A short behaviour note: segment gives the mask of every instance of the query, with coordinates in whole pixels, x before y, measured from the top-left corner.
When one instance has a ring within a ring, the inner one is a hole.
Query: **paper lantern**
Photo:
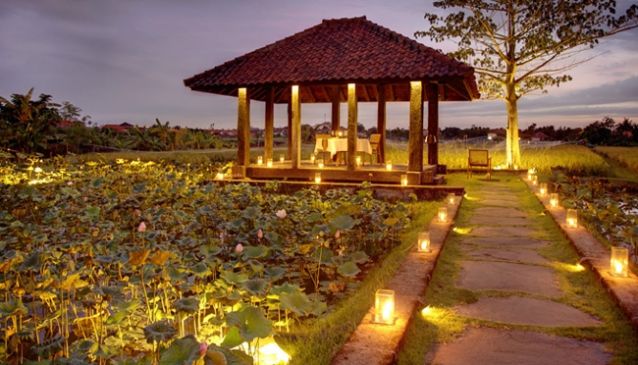
[[[430,236],[429,232],[425,231],[419,233],[418,237],[417,246],[417,251],[420,252],[430,252],[431,250],[431,245]]]
[[[456,197],[455,194],[451,193],[450,192],[447,196],[446,200],[448,203],[449,204],[454,204],[455,202]]]
[[[623,247],[615,247],[615,246],[611,248],[611,254],[610,267],[612,275],[619,277],[628,277],[628,258],[629,252],[627,248]]]
[[[362,163],[361,156],[356,156],[355,159],[356,166],[361,166]]]
[[[402,174],[401,177],[401,186],[407,186],[408,184],[408,175],[406,174]]]
[[[314,181],[316,184],[320,184],[322,179],[321,176],[321,174],[317,172],[318,173],[315,173]]]
[[[323,161],[319,161],[318,163],[318,167],[319,169],[323,169],[324,167],[324,163]]]
[[[218,172],[215,176],[215,180],[224,180],[224,173],[220,172]]]
[[[257,159],[257,165],[263,165],[263,156],[258,156]]]
[[[386,166],[386,170],[388,171],[392,171],[392,163],[389,161],[388,161],[385,166]]]
[[[266,164],[266,165],[268,168],[272,168],[273,166],[273,162],[272,158],[268,158]]]
[[[378,289],[375,294],[375,311],[374,322],[381,324],[387,324],[391,325],[394,324],[395,316],[394,312],[395,310],[395,293],[393,290],[385,289]]]
[[[548,191],[548,187],[547,183],[540,183],[539,190],[539,194],[541,197],[545,197],[546,196]]]
[[[569,228],[577,228],[578,226],[578,217],[577,210],[573,209],[568,209],[566,215],[566,223]]]
[[[444,223],[446,223],[448,219],[448,214],[447,207],[439,207],[437,217],[439,222]]]
[[[282,163],[286,160],[285,159],[283,155],[280,155],[279,162]]]
[[[310,160],[311,164],[313,164],[314,166],[315,162],[315,155],[313,154],[314,155],[310,155]]]
[[[551,193],[550,196],[549,203],[551,208],[557,208],[559,204],[559,195],[556,193]]]

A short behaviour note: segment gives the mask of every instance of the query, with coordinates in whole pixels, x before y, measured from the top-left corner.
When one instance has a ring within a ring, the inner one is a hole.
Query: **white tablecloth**
[[[332,158],[337,152],[347,152],[348,148],[348,143],[346,137],[330,137],[327,144],[326,151],[330,152]],[[368,154],[372,154],[372,150],[369,139],[361,138],[357,138],[356,151],[359,152],[363,152]],[[315,153],[323,151],[322,139],[317,139],[315,147]]]

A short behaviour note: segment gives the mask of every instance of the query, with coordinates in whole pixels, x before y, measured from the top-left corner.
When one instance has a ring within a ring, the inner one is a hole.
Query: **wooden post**
[[[409,140],[409,147],[408,145],[409,158],[408,171],[421,172],[423,171],[423,104],[422,81],[410,81],[410,107]]]
[[[385,86],[381,84],[382,85],[377,85],[378,104],[377,127],[377,133],[380,134],[380,139],[378,148],[379,150],[378,155],[379,163],[385,163],[385,154],[386,132],[386,105]]]
[[[269,159],[273,159],[273,139],[274,117],[274,89],[275,88],[271,87],[268,92],[266,97],[265,112],[265,116],[264,157],[264,163]]]
[[[332,106],[331,113],[331,130],[335,132],[340,128],[340,91],[339,86],[335,86],[330,89],[331,93],[330,97],[331,97]]]
[[[290,160],[292,157],[292,107],[291,105],[292,95],[291,98],[288,102],[287,109],[287,150],[286,159]]]
[[[301,107],[299,91],[299,86],[294,84],[291,88],[291,109],[292,129],[291,137],[292,141],[291,146],[291,158],[292,168],[296,169],[300,167],[301,157]]]
[[[250,101],[248,97],[247,89],[242,87],[243,88],[238,88],[238,124],[237,128],[238,146],[238,158],[237,162],[239,166],[248,166],[250,162]]]
[[[357,132],[358,117],[357,114],[358,110],[356,88],[356,83],[350,83],[347,85],[348,113],[347,158],[347,170],[355,170],[356,166],[356,156]]]
[[[426,83],[426,93],[428,104],[428,134],[427,138],[428,152],[428,165],[438,165],[438,142],[439,136],[438,129],[439,131],[438,114],[438,85],[433,83]]]

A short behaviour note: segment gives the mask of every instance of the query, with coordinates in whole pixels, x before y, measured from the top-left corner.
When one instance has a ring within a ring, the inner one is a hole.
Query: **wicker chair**
[[[322,149],[317,153],[316,152],[317,157],[319,157],[323,159],[325,165],[327,165],[331,157],[331,155],[329,151],[327,151],[328,144],[328,140],[331,136],[328,134],[316,134],[315,137],[317,141],[321,141],[321,145]]]
[[[370,144],[372,151],[372,153],[370,157],[372,164],[372,160],[373,156],[376,158],[376,162],[380,162],[380,150],[381,134],[376,134],[376,133],[370,135]]]

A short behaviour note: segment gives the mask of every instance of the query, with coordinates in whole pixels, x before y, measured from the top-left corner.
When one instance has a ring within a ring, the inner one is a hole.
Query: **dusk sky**
[[[1,0],[0,5],[0,96],[7,97],[13,93],[24,93],[33,86],[36,94],[52,94],[56,102],[69,101],[78,106],[98,124],[127,122],[150,124],[157,118],[175,125],[198,127],[234,128],[236,124],[236,98],[192,91],[183,86],[183,79],[317,24],[323,19],[361,16],[412,38],[415,31],[426,29],[428,24],[423,18],[424,12],[433,10],[430,1],[400,0],[347,0],[315,1],[283,0],[187,1],[165,0]],[[523,98],[520,108],[521,128],[533,123],[580,126],[608,116],[618,119],[626,117],[638,120],[638,28],[603,41],[584,57],[598,55],[593,60],[571,71],[574,81],[549,90],[549,94]],[[468,126],[473,124],[504,128],[506,116],[502,101],[479,101],[470,102],[445,102],[440,107],[441,126]],[[390,103],[388,107],[388,128],[408,126],[408,103]],[[314,124],[330,117],[330,104],[304,105],[302,109],[302,122]],[[359,121],[368,126],[375,125],[376,103],[360,103]],[[251,125],[263,128],[264,105],[254,101],[251,105]],[[275,108],[275,126],[285,126],[285,106]],[[427,39],[417,39],[422,43],[446,51],[453,50],[453,44],[433,44]],[[619,0],[620,7],[624,8],[631,2]],[[342,126],[345,122],[346,111],[343,103]]]

